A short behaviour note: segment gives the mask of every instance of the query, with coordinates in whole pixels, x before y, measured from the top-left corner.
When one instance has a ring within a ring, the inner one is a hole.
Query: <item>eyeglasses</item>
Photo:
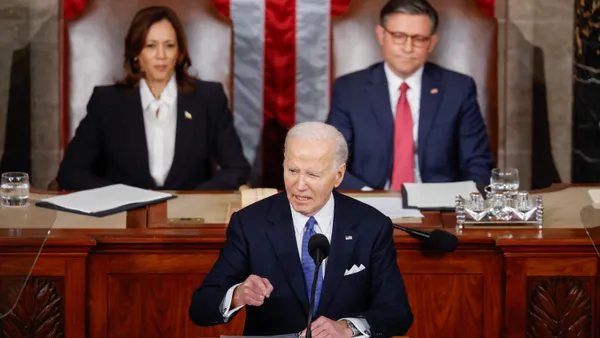
[[[418,47],[423,47],[431,40],[431,36],[415,35],[411,35],[401,32],[393,32],[382,26],[385,32],[387,32],[392,37],[392,41],[396,44],[402,44],[406,43],[409,38],[413,46]]]

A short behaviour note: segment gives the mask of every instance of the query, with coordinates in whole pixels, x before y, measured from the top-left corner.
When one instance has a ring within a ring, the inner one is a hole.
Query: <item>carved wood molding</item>
[[[23,289],[22,287],[23,277],[8,277],[0,279],[0,294],[7,297],[3,299],[4,305],[1,310],[10,309],[17,300],[16,305],[11,312],[0,320],[0,338],[37,337],[48,337],[57,338],[64,337],[62,310],[63,299],[52,282],[41,278],[31,277]]]
[[[592,313],[592,304],[589,289],[589,279],[583,278],[561,277],[549,277],[551,278],[535,279],[534,285],[530,285],[530,292],[527,313],[527,337],[565,337],[591,337]]]

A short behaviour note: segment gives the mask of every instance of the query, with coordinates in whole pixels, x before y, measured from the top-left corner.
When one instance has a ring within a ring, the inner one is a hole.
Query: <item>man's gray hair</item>
[[[321,122],[314,121],[312,122],[305,122],[297,124],[288,131],[285,141],[285,152],[288,147],[288,142],[290,138],[294,138],[302,140],[313,141],[334,141],[335,145],[334,154],[334,170],[337,170],[341,164],[346,163],[348,159],[348,145],[343,135],[334,127],[328,124]]]
[[[426,15],[430,18],[431,24],[431,34],[435,34],[437,30],[439,22],[439,17],[437,12],[431,4],[425,0],[389,0],[380,11],[380,25],[385,28],[386,23],[388,16],[396,13],[411,14],[419,14]]]

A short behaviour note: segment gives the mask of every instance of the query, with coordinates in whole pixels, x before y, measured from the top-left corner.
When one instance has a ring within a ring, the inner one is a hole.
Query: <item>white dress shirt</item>
[[[177,88],[175,75],[173,75],[161,94],[158,100],[154,97],[145,80],[141,79],[139,85],[148,152],[148,156],[150,173],[158,187],[163,186],[172,164],[174,156],[177,115]]]
[[[329,242],[331,243],[332,232],[333,228],[334,208],[335,201],[332,193],[327,203],[313,216],[317,223],[314,228],[315,232],[325,235]],[[306,224],[310,217],[301,214],[294,210],[290,203],[291,212],[294,226],[295,235],[300,261],[302,258],[302,242],[304,233],[306,230]],[[231,287],[227,292],[221,304],[220,310],[223,315],[225,323],[228,321],[231,315],[243,307],[242,306],[229,310],[235,288],[241,284],[241,282]],[[341,320],[350,320],[362,334],[360,337],[366,337],[370,336],[370,326],[364,318],[342,318]],[[322,263],[321,267],[323,276],[323,281],[325,281],[325,270],[328,258],[326,258]]]
[[[407,83],[409,87],[407,94],[407,98],[411,111],[413,123],[414,157],[414,183],[421,183],[421,179],[418,161],[418,137],[419,115],[421,92],[422,82],[423,66],[418,69],[414,74],[404,80],[395,74],[390,68],[388,64],[384,61],[384,72],[387,79],[392,117],[395,119],[397,105],[401,95],[400,87],[403,82]],[[386,183],[384,189],[389,190],[391,185],[390,178]],[[369,187],[363,187],[363,190],[373,190]]]

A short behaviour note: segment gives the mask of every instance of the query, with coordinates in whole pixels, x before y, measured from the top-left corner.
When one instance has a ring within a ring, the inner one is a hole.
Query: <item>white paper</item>
[[[600,204],[600,189],[589,189],[588,192],[589,195],[592,200],[594,205]]]
[[[402,198],[398,197],[361,197],[356,199],[373,207],[392,219],[397,218],[422,218],[423,216],[419,210],[415,209],[403,209]]]
[[[472,192],[478,192],[475,182],[471,181],[462,181],[460,182],[436,183],[405,183],[404,185],[407,197],[407,205],[412,207],[423,208],[455,208],[455,199],[457,195],[469,199]]]
[[[43,199],[40,201],[48,202],[61,207],[86,213],[93,213],[108,210],[135,203],[150,202],[172,196],[171,194],[143,189],[120,184],[117,184],[109,186],[87,190],[72,193]]]

